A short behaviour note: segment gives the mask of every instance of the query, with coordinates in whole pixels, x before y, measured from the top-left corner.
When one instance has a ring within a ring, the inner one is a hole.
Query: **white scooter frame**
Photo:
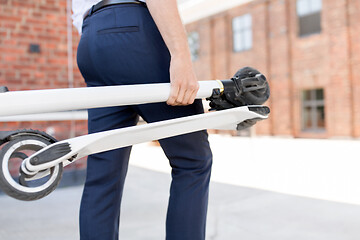
[[[21,200],[34,200],[44,197],[55,189],[61,177],[63,167],[87,155],[106,151],[149,141],[156,140],[206,129],[235,129],[241,123],[266,119],[270,110],[264,106],[233,106],[227,110],[229,102],[226,98],[231,98],[234,90],[246,93],[245,89],[239,89],[233,84],[234,80],[221,80],[199,81],[200,88],[196,98],[206,98],[214,102],[215,108],[224,110],[136,126],[91,134],[56,142],[44,134],[38,133],[43,137],[47,138],[48,142],[39,139],[37,132],[20,131],[20,138],[16,132],[7,135],[3,138],[9,141],[1,151],[0,156],[0,186],[8,195]],[[0,93],[0,116],[7,116],[61,111],[148,103],[166,101],[170,93],[170,84],[161,83],[141,85],[62,89],[26,91],[11,92],[7,91]],[[19,182],[13,179],[9,171],[8,166],[10,158],[18,157],[22,159]],[[18,154],[20,150],[27,146],[37,152],[30,156]],[[47,176],[47,180],[39,186],[34,187],[28,186],[27,182],[45,178]],[[256,75],[257,81],[264,76]],[[254,91],[253,85],[249,88]]]

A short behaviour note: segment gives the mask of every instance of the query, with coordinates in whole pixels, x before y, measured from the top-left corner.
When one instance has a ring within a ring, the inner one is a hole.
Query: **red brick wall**
[[[322,17],[322,30],[320,34],[315,34],[305,37],[299,37],[296,9],[296,0],[257,0],[249,3],[187,25],[189,31],[200,29],[200,58],[195,64],[199,78],[203,80],[204,72],[211,73],[211,78],[229,78],[239,68],[245,66],[252,66],[265,73],[270,81],[271,91],[271,98],[267,103],[272,109],[270,119],[257,124],[257,133],[263,135],[283,135],[299,137],[360,137],[360,29],[359,25],[360,17],[360,2],[356,0],[323,0]],[[314,88],[324,88],[325,93],[326,131],[321,133],[304,133],[301,129],[301,91]],[[235,54],[232,50],[232,37],[231,22],[233,17],[239,16],[248,13],[252,14],[253,24],[253,49]],[[206,54],[201,53],[206,48]],[[207,73],[206,78],[210,78]]]
[[[347,0],[348,6],[347,5],[348,16],[348,21],[349,31],[348,33],[350,49],[348,50],[350,63],[349,67],[352,95],[351,93],[352,109],[352,116],[351,120],[352,126],[352,132],[353,136],[360,137],[360,24],[359,26],[360,18],[360,1],[356,0]]]
[[[49,88],[65,88],[69,86],[68,78],[68,53],[67,30],[67,0],[0,0],[0,86],[8,86],[10,90],[46,89]],[[30,128],[46,131],[51,127],[54,132],[53,136],[60,140],[71,137],[71,126],[75,126],[75,135],[82,135],[87,133],[86,125],[86,121],[76,121],[72,123],[69,121],[61,122],[16,122],[0,123],[0,130],[12,130]],[[74,87],[84,86],[83,80],[76,64],[76,51],[79,38],[77,31],[73,27],[73,49]],[[41,53],[30,53],[29,48],[30,44],[39,44]],[[82,168],[85,161],[80,161],[76,164]]]
[[[66,1],[44,0],[0,0],[0,85],[7,85],[11,90],[68,87],[67,34],[67,28]],[[74,61],[75,86],[82,86],[82,80],[77,70],[76,61]],[[40,44],[41,53],[29,53],[29,44]],[[73,49],[75,54],[79,36],[73,28]]]

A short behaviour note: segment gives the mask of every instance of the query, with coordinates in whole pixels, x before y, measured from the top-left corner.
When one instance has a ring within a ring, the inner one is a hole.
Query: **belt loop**
[[[91,16],[93,14],[95,5],[93,5],[90,10],[88,16]]]

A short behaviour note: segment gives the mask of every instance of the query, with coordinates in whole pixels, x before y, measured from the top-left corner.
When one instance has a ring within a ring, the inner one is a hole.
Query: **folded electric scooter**
[[[163,121],[86,135],[64,140],[58,141],[47,133],[35,130],[20,130],[0,132],[0,144],[2,148],[0,152],[0,187],[6,194],[17,199],[26,201],[39,199],[51,193],[58,185],[62,176],[63,167],[85,156],[148,141],[156,140],[206,129],[241,129],[251,126],[260,120],[266,119],[271,110],[265,106],[260,106],[269,98],[270,92],[268,83],[264,75],[252,68],[243,68],[237,72],[233,78],[226,80],[199,81],[200,87],[196,98],[205,98],[210,101],[211,112],[207,113]],[[83,88],[21,91],[10,92],[6,87],[0,87],[0,116],[8,116],[73,110],[148,103],[166,101],[170,93],[170,83],[155,84]],[[12,176],[9,165],[13,161],[21,162],[18,176]]]

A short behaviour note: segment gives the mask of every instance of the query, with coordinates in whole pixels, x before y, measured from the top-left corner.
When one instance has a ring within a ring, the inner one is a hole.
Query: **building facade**
[[[257,68],[268,77],[271,88],[271,98],[267,103],[272,111],[269,119],[256,125],[257,135],[265,135],[322,138],[344,137],[355,138],[360,137],[360,28],[360,1],[356,0],[254,0],[186,24],[197,75],[200,80],[219,79],[228,79],[241,67],[250,66]],[[78,33],[71,25],[69,5],[72,1],[38,0],[0,0],[0,85],[6,85],[12,90],[78,87],[83,87],[84,83],[76,64],[76,50],[79,39]],[[0,121],[0,130],[11,130],[21,128],[34,128],[47,131],[61,139],[86,133],[86,120],[61,117],[58,121],[50,120],[43,116],[33,121]]]
[[[268,103],[272,111],[269,120],[257,124],[256,130],[257,134],[262,135],[322,138],[334,138],[338,137],[353,138],[360,138],[360,25],[360,1],[356,0],[255,0],[250,2],[187,24],[193,57],[199,79],[225,79],[231,77],[240,67],[251,66],[258,69],[267,76],[271,87],[271,97]]]

